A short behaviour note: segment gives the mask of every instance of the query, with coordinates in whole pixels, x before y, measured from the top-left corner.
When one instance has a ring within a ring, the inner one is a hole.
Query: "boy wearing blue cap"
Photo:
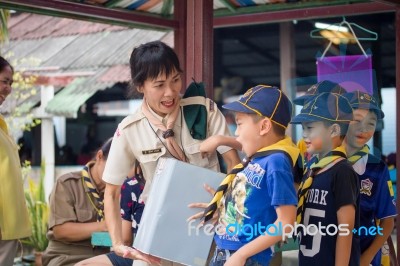
[[[210,265],[269,265],[272,253],[271,246],[282,239],[282,233],[268,234],[266,227],[272,224],[278,228],[289,224],[293,224],[295,220],[297,199],[293,181],[292,169],[299,155],[299,151],[289,137],[285,135],[285,131],[291,119],[292,105],[286,95],[276,87],[259,85],[248,90],[239,100],[223,106],[223,108],[236,112],[237,129],[235,135],[248,159],[233,168],[218,188],[213,199],[204,212],[205,221],[212,219],[215,213],[219,215],[217,228],[221,229],[214,237],[217,246]]]
[[[319,265],[323,262],[323,266],[344,265],[358,266],[360,257],[358,236],[352,233],[353,228],[358,228],[359,224],[359,184],[358,177],[346,159],[345,148],[341,146],[349,124],[353,118],[352,109],[347,99],[337,94],[329,93],[320,93],[307,101],[303,107],[299,115],[293,118],[292,123],[297,124],[302,124],[303,130],[303,138],[306,144],[307,152],[314,156],[308,164],[298,192],[298,206],[296,220],[297,224],[302,224],[300,235],[300,241],[299,264],[308,266]]]
[[[348,132],[345,139],[346,151],[348,155],[348,159],[359,176],[360,182],[360,227],[373,228],[378,224],[382,228],[381,232],[374,235],[370,234],[360,234],[361,253],[360,266],[366,265],[381,266],[381,254],[380,250],[386,240],[390,235],[394,226],[394,216],[396,216],[396,211],[394,195],[388,169],[385,163],[380,159],[369,153],[369,148],[366,144],[374,134],[378,120],[383,119],[384,114],[378,105],[375,99],[370,95],[360,91],[343,94],[349,101],[353,109],[354,120],[350,123]]]
[[[323,80],[309,87],[305,93],[303,95],[296,98],[293,101],[294,104],[303,106],[306,101],[307,101],[318,94],[327,92],[328,93],[333,93],[341,95],[347,92],[346,91],[346,90],[338,84],[338,83],[327,80]],[[310,155],[306,152],[306,147],[305,143],[303,139],[300,139],[297,144],[298,147],[305,163],[310,159]],[[299,180],[294,179],[296,183],[299,183]]]

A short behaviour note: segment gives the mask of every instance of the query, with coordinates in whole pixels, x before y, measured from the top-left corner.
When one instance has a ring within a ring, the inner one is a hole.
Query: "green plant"
[[[48,217],[49,213],[48,208],[48,204],[46,203],[44,187],[44,164],[42,160],[39,182],[36,184],[28,174],[29,187],[25,191],[25,196],[28,210],[30,218],[32,225],[32,236],[22,241],[25,244],[32,247],[39,252],[45,250],[48,244],[48,238],[47,240],[46,235],[48,228]],[[30,163],[24,162],[24,168],[30,168]]]

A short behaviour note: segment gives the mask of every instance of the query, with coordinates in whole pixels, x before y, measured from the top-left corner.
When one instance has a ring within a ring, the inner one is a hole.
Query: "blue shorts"
[[[229,258],[232,255],[237,251],[235,250],[230,250],[222,249],[217,247],[211,260],[209,264],[209,266],[223,266],[225,263]],[[262,266],[262,265],[250,258],[246,260],[245,266]]]
[[[114,253],[116,252],[113,252],[105,254],[111,262],[113,266],[132,266],[133,262],[133,260],[128,258],[124,258]]]

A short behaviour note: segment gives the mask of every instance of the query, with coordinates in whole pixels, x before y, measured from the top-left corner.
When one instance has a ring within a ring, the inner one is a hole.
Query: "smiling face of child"
[[[346,141],[347,145],[356,150],[361,149],[372,137],[376,129],[377,121],[377,115],[372,111],[365,109],[355,109],[353,112],[354,120],[350,123],[348,131],[346,137]]]
[[[324,155],[333,149],[333,144],[332,140],[331,127],[327,126],[321,121],[314,122],[302,122],[303,134],[303,138],[306,146],[307,152],[312,155],[319,155],[320,157]]]

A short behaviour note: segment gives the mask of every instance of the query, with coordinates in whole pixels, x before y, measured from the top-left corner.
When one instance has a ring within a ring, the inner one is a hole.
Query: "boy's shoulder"
[[[331,166],[326,171],[322,171],[319,175],[324,176],[331,177],[335,179],[337,178],[344,179],[348,179],[350,183],[350,181],[349,177],[353,177],[358,179],[358,175],[357,174],[348,160],[343,159]]]
[[[274,171],[278,170],[283,171],[292,171],[293,168],[291,158],[289,154],[284,151],[280,150],[273,151],[269,152],[268,155],[261,157],[256,158],[252,160],[248,166],[251,167],[251,165],[258,164],[262,168],[267,171]]]
[[[383,168],[387,167],[387,166],[383,160],[372,154],[368,154],[368,156],[367,165],[371,165],[375,166],[379,168]]]

